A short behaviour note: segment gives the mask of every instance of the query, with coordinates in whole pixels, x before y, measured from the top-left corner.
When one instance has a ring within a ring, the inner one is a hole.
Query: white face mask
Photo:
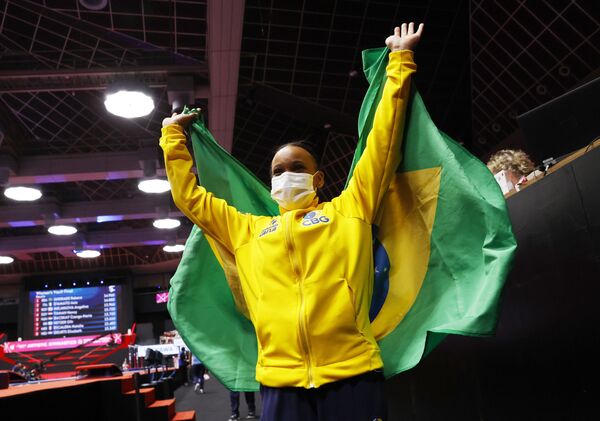
[[[280,175],[272,177],[272,184],[271,197],[283,208],[287,210],[304,209],[308,207],[314,200],[316,195],[313,185],[313,175],[305,173],[286,172]]]

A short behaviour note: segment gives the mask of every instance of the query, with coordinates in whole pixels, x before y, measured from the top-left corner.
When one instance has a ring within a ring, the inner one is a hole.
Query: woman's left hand
[[[419,42],[424,26],[424,24],[420,23],[416,33],[414,29],[414,22],[408,23],[410,24],[404,23],[399,27],[395,27],[393,35],[389,36],[386,40],[386,45],[391,51],[408,50],[414,50]]]

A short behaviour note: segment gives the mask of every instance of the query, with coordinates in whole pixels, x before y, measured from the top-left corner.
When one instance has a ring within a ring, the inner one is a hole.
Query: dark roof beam
[[[189,90],[194,98],[208,98],[209,90],[206,66],[175,66],[132,67],[72,70],[38,71],[29,72],[25,71],[0,71],[0,93],[16,93],[78,91],[91,91],[104,90],[113,82],[127,76],[132,76],[150,88],[168,88],[170,78],[184,75],[191,80]]]
[[[162,163],[162,159],[157,148],[150,147],[135,151],[113,152],[82,154],[25,156],[18,159],[15,165],[13,159],[8,155],[0,155],[0,168],[9,169],[9,185],[15,185],[40,184],[100,180],[112,180],[136,178],[144,177],[143,169],[141,162],[148,160],[154,160],[158,163]],[[165,168],[157,168],[157,175],[165,176]],[[158,142],[155,138],[152,142]]]
[[[58,205],[54,203],[38,203],[16,204],[0,206],[0,227],[20,227],[45,225],[45,216],[53,213],[57,214],[56,223],[63,224],[74,224],[103,222],[126,220],[153,219],[159,217],[159,210],[170,204],[170,198],[164,194],[157,197],[137,198],[133,200],[111,200],[88,202],[77,202],[63,203]],[[170,209],[166,212],[169,217],[183,217],[182,212]]]
[[[84,234],[77,234],[71,237],[64,237],[48,235],[19,236],[0,238],[0,255],[11,255],[27,261],[27,254],[40,252],[57,251],[68,257],[73,255],[72,251],[75,243],[81,242],[92,248],[108,248],[134,246],[157,245],[166,244],[168,240],[164,232],[153,228],[143,228],[139,229],[123,229],[107,231],[92,232]],[[189,235],[190,227],[183,226],[177,229],[177,237],[186,239]]]

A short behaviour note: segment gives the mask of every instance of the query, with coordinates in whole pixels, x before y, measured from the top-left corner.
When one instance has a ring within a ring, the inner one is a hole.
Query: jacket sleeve
[[[405,124],[405,116],[410,90],[410,77],[416,70],[416,66],[413,60],[413,52],[408,49],[389,53],[389,62],[386,69],[387,77],[380,102],[377,106],[372,128],[368,136],[365,149],[355,168],[351,179],[346,189],[336,198],[332,200],[333,205],[343,214],[349,217],[357,217],[369,223],[373,222],[380,204],[389,186],[401,159],[401,143]]]
[[[250,239],[253,216],[247,214],[243,214],[233,207],[228,205],[226,201],[218,198],[197,183],[196,176],[192,171],[193,161],[186,145],[186,137],[182,127],[177,124],[173,124],[162,128],[162,135],[160,139],[160,145],[163,150],[166,171],[171,188],[172,196],[177,207],[195,224],[211,237],[222,244],[233,253],[241,245]]]

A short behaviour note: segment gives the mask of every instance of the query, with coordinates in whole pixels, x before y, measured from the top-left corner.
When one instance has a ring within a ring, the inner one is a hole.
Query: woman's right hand
[[[192,112],[188,114],[181,114],[173,113],[171,117],[167,117],[163,119],[162,126],[163,127],[174,124],[178,124],[184,128],[187,128],[192,121],[198,116],[198,112]]]

